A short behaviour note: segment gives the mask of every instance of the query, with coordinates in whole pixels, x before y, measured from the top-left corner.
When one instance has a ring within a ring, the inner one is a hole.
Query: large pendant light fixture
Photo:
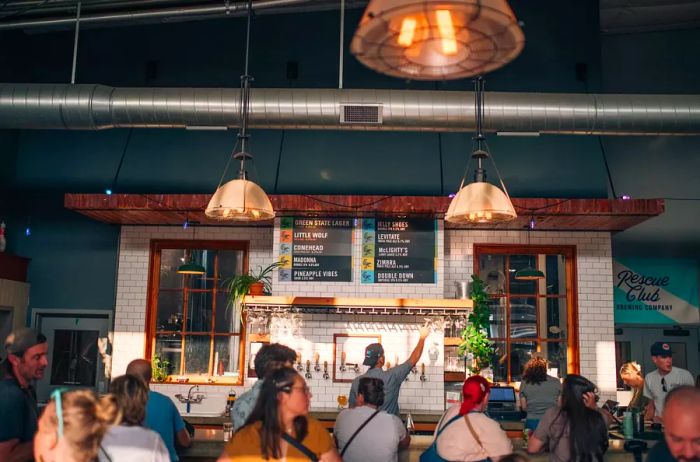
[[[528,266],[524,268],[519,270],[515,274],[514,279],[521,281],[534,281],[546,278],[543,272],[531,266]],[[527,238],[528,246],[530,245],[530,236],[531,230],[533,230],[535,226],[535,220],[533,215],[529,222],[527,234]]]
[[[238,178],[230,181],[222,185],[229,164],[227,164],[216,191],[210,200],[205,211],[207,217],[221,221],[255,221],[268,220],[274,218],[275,214],[268,196],[261,187],[247,178],[246,161],[253,160],[248,150],[249,133],[248,128],[248,122],[250,99],[250,83],[252,79],[248,72],[250,32],[252,8],[252,0],[248,0],[246,43],[244,75],[241,76],[240,104],[240,116],[241,124],[237,142],[232,159],[240,161]],[[240,152],[236,150],[240,142]]]
[[[491,156],[482,131],[484,87],[483,78],[479,77],[475,81],[475,111],[477,126],[477,132],[474,138],[474,148],[459,190],[449,205],[445,220],[454,223],[492,223],[509,221],[517,217],[516,213],[500,175]],[[490,159],[501,188],[486,181],[486,171],[483,164],[486,159]],[[473,182],[464,186],[472,158],[477,164]]]
[[[481,75],[499,68],[516,58],[524,48],[524,35],[507,1],[506,0],[370,0],[351,43],[351,51],[363,64],[378,72],[403,79],[422,80],[457,79]]]

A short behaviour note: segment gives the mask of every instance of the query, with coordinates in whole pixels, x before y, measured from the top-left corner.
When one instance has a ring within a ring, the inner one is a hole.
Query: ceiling
[[[694,58],[700,38],[697,19],[700,2],[621,0],[600,0],[599,5],[573,0],[544,0],[536,5],[527,0],[512,0],[511,5],[523,25],[527,41],[523,54],[510,65],[487,76],[487,91],[700,94],[700,61]],[[635,198],[665,199],[666,213],[614,235],[615,254],[700,257],[700,186],[695,177],[700,168],[700,139],[696,137],[602,137],[542,136],[535,138],[489,138],[500,170],[514,197],[603,198],[626,193]],[[257,165],[264,188],[282,194],[351,194],[431,195],[448,194],[459,182],[470,145],[468,134],[349,133],[270,130],[252,133]],[[51,190],[60,193],[99,193],[114,177],[123,151],[126,155],[118,177],[121,190],[128,193],[206,193],[216,184],[235,133],[198,133],[179,131],[135,130],[127,147],[125,130],[99,132],[23,131],[17,135],[13,188],[19,190]],[[198,17],[192,22],[160,22],[145,26],[122,22],[91,28],[80,34],[77,81],[117,86],[237,87],[242,61],[242,20],[227,18]],[[308,12],[310,1],[288,14],[261,14],[254,23],[251,67],[259,87],[337,88],[338,82],[338,10]],[[0,31],[0,42],[13,43],[12,49],[0,47],[0,82],[68,82],[74,37],[68,28],[44,28]],[[345,87],[469,90],[472,82],[419,83],[399,81],[368,71],[346,53]],[[19,5],[33,4],[30,0],[0,2],[0,23],[68,14],[67,1],[49,3],[64,11],[44,9],[37,0],[32,10],[18,15]],[[135,2],[85,2],[85,15],[124,9]],[[346,47],[365,2],[348,2],[345,37]],[[178,7],[195,2],[157,1],[151,7]],[[289,62],[298,66],[298,78],[290,79]],[[337,2],[324,2],[319,9],[333,8]]]

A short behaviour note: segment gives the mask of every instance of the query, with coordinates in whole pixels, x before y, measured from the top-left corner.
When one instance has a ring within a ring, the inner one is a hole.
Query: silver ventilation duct
[[[50,129],[95,130],[122,127],[147,128],[210,128],[237,127],[239,123],[239,90],[218,88],[116,88],[99,85],[37,84],[0,84],[0,129]],[[251,91],[250,126],[258,128],[467,132],[474,130],[474,100],[471,92],[392,90],[319,89],[257,89]],[[700,95],[612,95],[488,92],[485,96],[485,127],[486,131],[556,134],[647,135],[700,135]]]

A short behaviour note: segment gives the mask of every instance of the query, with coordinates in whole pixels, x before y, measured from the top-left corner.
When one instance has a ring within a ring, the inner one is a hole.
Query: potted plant
[[[170,370],[170,363],[168,360],[163,358],[158,354],[154,354],[152,360],[152,377],[153,381],[158,382],[164,382],[167,378],[169,374]]]
[[[463,356],[467,353],[471,353],[473,357],[472,368],[472,372],[478,374],[490,365],[494,352],[493,343],[488,337],[488,332],[490,311],[488,305],[489,295],[484,289],[484,282],[475,275],[471,275],[473,281],[470,295],[473,302],[473,307],[472,311],[468,316],[468,324],[461,334],[462,341],[459,346],[458,350],[458,354]]]
[[[263,268],[259,266],[257,271],[249,271],[248,273],[234,276],[223,281],[222,286],[229,292],[228,299],[228,305],[238,308],[243,297],[248,294],[253,295],[262,295],[271,293],[271,275],[272,271],[280,266],[282,262],[275,262]]]

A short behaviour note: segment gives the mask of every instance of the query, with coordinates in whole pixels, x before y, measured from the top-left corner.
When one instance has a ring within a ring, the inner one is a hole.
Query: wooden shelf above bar
[[[331,297],[268,296],[245,296],[243,302],[250,311],[294,308],[305,312],[376,315],[410,314],[445,315],[466,313],[472,308],[473,304],[471,300],[454,299],[424,299],[390,298]]]
[[[537,230],[614,231],[621,231],[664,213],[664,199],[635,199],[513,198],[513,203],[518,215],[517,219],[505,223],[477,225],[455,225],[447,223],[446,228],[491,229],[503,229],[522,230],[526,228],[532,215],[537,219]],[[64,195],[64,207],[102,222],[126,225],[182,225],[186,219],[195,220],[203,225],[222,226],[271,226],[273,221],[228,223],[218,222],[205,217],[204,210],[210,198],[209,194],[69,194]],[[364,217],[405,215],[409,217],[443,217],[451,199],[445,196],[314,195],[269,195],[277,216],[341,216]]]

